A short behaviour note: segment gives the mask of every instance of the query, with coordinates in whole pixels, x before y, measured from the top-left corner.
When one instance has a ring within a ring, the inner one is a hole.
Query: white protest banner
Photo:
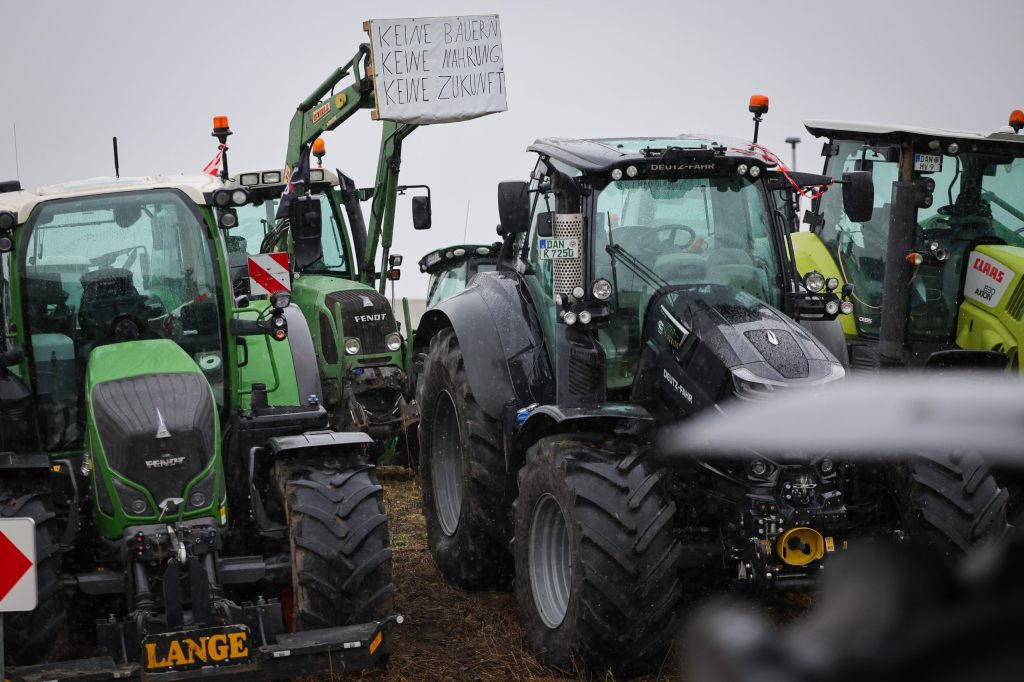
[[[475,16],[373,20],[367,22],[371,41],[377,111],[377,118],[407,123],[424,124],[461,121],[507,110],[499,18],[496,14]]]

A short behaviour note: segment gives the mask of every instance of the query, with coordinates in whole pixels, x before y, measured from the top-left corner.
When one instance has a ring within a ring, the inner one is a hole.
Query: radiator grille
[[[1024,277],[1019,277],[1018,282],[1006,306],[1007,313],[1015,319],[1020,321],[1024,315]]]
[[[340,306],[341,320],[345,337],[354,337],[359,339],[362,347],[360,354],[388,353],[385,343],[386,334],[397,331],[395,320],[388,300],[376,291],[365,289],[332,292],[325,297],[328,307],[334,312],[336,304]],[[343,343],[343,339],[338,339],[338,343]]]

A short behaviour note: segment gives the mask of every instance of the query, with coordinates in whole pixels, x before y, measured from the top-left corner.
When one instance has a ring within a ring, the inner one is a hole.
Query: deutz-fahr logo
[[[711,171],[715,170],[715,166],[714,162],[688,162],[690,163],[668,164],[649,164],[650,171]]]

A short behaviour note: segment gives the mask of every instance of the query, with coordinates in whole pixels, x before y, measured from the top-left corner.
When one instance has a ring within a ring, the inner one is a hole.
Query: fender
[[[536,313],[521,290],[524,284],[518,274],[510,271],[478,273],[467,288],[444,301],[426,313],[421,321],[415,337],[416,353],[427,353],[431,338],[445,327],[452,327],[459,341],[470,386],[475,398],[486,414],[500,420],[510,406],[552,402],[555,383]]]
[[[510,471],[516,471],[525,459],[526,450],[541,437],[576,430],[590,430],[596,427],[608,433],[627,433],[633,435],[643,435],[655,426],[654,416],[642,405],[634,403],[605,403],[600,405],[569,408],[563,408],[553,404],[547,404],[521,410],[517,415],[518,427],[508,438],[506,445],[507,463]]]
[[[288,335],[287,340],[292,357],[295,371],[295,377],[300,405],[304,405],[310,395],[317,395],[322,403],[325,398],[320,395],[321,391],[319,368],[317,363],[314,345],[308,323],[297,305],[293,303],[283,310],[283,314],[287,323]]]

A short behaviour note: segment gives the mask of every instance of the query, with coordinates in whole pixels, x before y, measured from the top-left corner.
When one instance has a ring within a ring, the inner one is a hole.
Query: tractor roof
[[[550,157],[586,172],[599,172],[624,163],[644,163],[660,161],[661,151],[672,148],[685,157],[687,151],[696,156],[705,155],[712,151],[717,158],[733,157],[766,163],[763,153],[753,148],[749,141],[715,135],[683,134],[676,136],[590,139],[540,138],[529,146],[528,150]]]
[[[1024,134],[1015,134],[1010,127],[988,134],[976,132],[893,124],[850,121],[820,120],[804,120],[804,125],[811,134],[820,137],[847,139],[893,141],[909,141],[922,138],[993,143],[1009,143],[1019,145],[1020,152],[1024,154]]]
[[[490,244],[458,244],[440,248],[425,255],[421,258],[418,264],[421,272],[426,272],[432,274],[448,268],[453,264],[472,258],[497,258],[501,245],[501,241]]]
[[[219,177],[201,174],[189,175],[133,177],[121,178],[100,177],[52,185],[39,188],[35,192],[21,191],[0,194],[0,210],[9,210],[17,213],[23,221],[39,203],[51,200],[113,193],[159,189],[179,189],[198,204],[206,204],[205,194],[225,186]]]

